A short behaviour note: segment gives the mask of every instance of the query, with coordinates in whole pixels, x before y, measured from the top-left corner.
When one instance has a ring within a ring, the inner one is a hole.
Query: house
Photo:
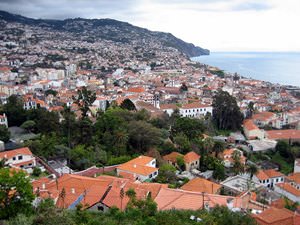
[[[0,115],[0,125],[4,125],[4,126],[8,127],[8,121],[6,116],[5,113],[2,115]]]
[[[300,223],[298,222],[300,218],[299,215],[285,208],[280,209],[272,207],[268,209],[259,214],[252,214],[252,216],[256,221],[258,224],[259,225],[297,225]]]
[[[156,168],[156,159],[151,157],[145,156],[140,156],[127,162],[117,167],[117,174],[120,175],[125,175],[125,174],[133,176],[134,179],[140,181],[151,180],[158,176],[158,168]]]
[[[290,129],[286,129],[288,130],[270,130],[265,132],[266,134],[266,138],[273,140],[283,140],[287,141],[291,143],[298,142],[300,142],[300,130]]]
[[[221,185],[205,179],[203,178],[199,178],[199,177],[191,180],[187,183],[183,185],[180,189],[188,191],[203,193],[214,194],[219,194],[222,186]]]
[[[71,174],[65,174],[57,179],[55,178],[44,177],[32,182],[34,192],[38,196],[34,203],[38,203],[42,199],[49,198],[53,199],[56,206],[62,208],[75,209],[77,204],[82,204],[85,209],[92,211],[106,212],[110,207],[117,207],[120,209],[125,210],[130,198],[125,194],[130,188],[135,190],[137,199],[145,199],[150,196],[153,200],[157,196],[161,189],[168,186],[164,184],[152,183],[137,183],[133,182],[128,179],[110,176],[101,176],[94,178]],[[119,197],[121,192],[125,192],[123,198]]]
[[[208,113],[210,113],[212,116],[212,106],[206,105],[199,102],[195,102],[191,103],[182,105],[183,106],[179,108],[179,112],[182,117],[190,117],[199,118],[204,116]]]
[[[262,112],[254,114],[251,118],[255,124],[259,127],[263,127],[262,128],[265,126],[269,126],[268,125],[272,126],[272,121],[276,119],[277,117],[275,113],[269,112],[265,111],[267,112]]]
[[[36,159],[28,147],[23,147],[25,148],[21,148],[8,151],[0,152],[0,160],[5,159],[6,161],[6,165],[7,165],[20,168],[25,170],[30,173],[32,172],[32,168],[36,166]]]
[[[258,189],[263,186],[259,183],[255,182],[249,182],[249,176],[243,175],[237,175],[235,176],[229,177],[221,183],[221,184],[224,189],[224,191],[230,195],[238,195],[245,192],[250,190],[251,191],[255,189]]]
[[[184,155],[185,168],[187,172],[188,171],[189,171],[193,169],[198,169],[200,165],[200,159],[201,157],[196,153],[192,151]]]
[[[300,173],[292,173],[292,174],[286,177],[286,181],[275,185],[275,191],[291,200],[292,201],[296,202],[300,202]]]
[[[285,175],[281,173],[280,172],[273,169],[268,169],[270,170],[259,170],[253,177],[253,181],[261,184],[266,187],[273,188],[275,185],[276,184],[285,182],[284,181]]]
[[[246,163],[246,157],[244,156],[242,151],[238,149],[234,148],[230,149],[225,149],[222,154],[222,158],[225,167],[230,168],[234,166],[234,155],[236,154],[238,155],[240,159],[240,163],[243,165],[247,164]]]
[[[200,159],[201,157],[196,153],[192,151],[184,155],[181,154],[177,152],[173,152],[167,155],[163,156],[163,159],[169,163],[170,164],[178,168],[179,167],[177,164],[177,159],[181,157],[183,158],[185,165],[185,169],[186,171],[190,171],[192,169],[198,169],[200,165]]]
[[[107,191],[111,182],[109,181],[94,178],[86,177],[70,174],[65,174],[57,179],[52,179],[48,177],[44,177],[39,179],[32,182],[33,191],[38,197],[38,199],[42,199],[49,198],[53,199],[56,206],[60,208],[65,208],[74,209],[77,204],[81,203],[85,205],[91,206],[97,203]]]
[[[252,120],[248,119],[243,122],[243,130],[245,135],[248,140],[259,139],[263,139],[264,137],[264,131],[259,129],[254,123]]]

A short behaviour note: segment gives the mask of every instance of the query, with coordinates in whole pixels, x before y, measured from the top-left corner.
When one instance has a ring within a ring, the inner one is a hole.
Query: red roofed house
[[[184,155],[185,168],[187,172],[188,171],[189,171],[193,169],[198,169],[200,165],[200,156],[196,153],[192,151]]]
[[[261,113],[257,113],[253,115],[251,119],[255,122],[255,124],[259,126],[259,127],[263,127],[267,125],[272,125],[272,120],[275,120],[277,118],[275,113],[269,112],[259,112]]]
[[[192,169],[198,169],[200,165],[200,156],[194,152],[190,152],[184,155],[181,154],[177,152],[173,152],[171,153],[162,157],[166,161],[170,164],[176,167],[180,167],[177,164],[177,160],[179,157],[183,157],[185,164],[185,170],[188,171]]]
[[[8,151],[0,152],[0,160],[5,159],[6,159],[6,164],[11,166],[20,168],[25,169],[28,173],[32,172],[32,168],[36,166],[36,159],[28,147],[23,147],[25,148],[21,148],[13,150]]]
[[[246,137],[248,140],[259,139],[263,139],[264,137],[264,131],[259,129],[254,123],[253,121],[248,119],[244,121],[243,126],[244,133]]]
[[[300,202],[300,173],[294,173],[286,177],[286,181],[284,183],[280,183],[275,185],[275,191],[283,195],[289,199],[294,202]]]
[[[271,188],[275,186],[275,184],[283,183],[284,181],[285,175],[273,169],[268,169],[270,170],[259,170],[258,173],[253,176],[253,181],[261,184],[266,187],[270,187]]]
[[[126,173],[132,175],[135,179],[140,181],[151,180],[158,176],[158,168],[156,168],[156,159],[151,157],[145,156],[140,156],[127,162],[117,167],[117,174],[119,175],[123,175]]]
[[[198,118],[204,116],[208,113],[212,114],[212,106],[202,104],[199,102],[194,102],[192,103],[186,104],[179,108],[180,114],[183,117],[193,117]]]

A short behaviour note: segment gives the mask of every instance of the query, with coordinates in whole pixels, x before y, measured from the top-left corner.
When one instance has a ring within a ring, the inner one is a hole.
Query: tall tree
[[[247,171],[250,175],[251,180],[252,178],[258,171],[258,169],[256,165],[255,164],[251,164],[247,166],[249,167],[246,168],[246,173]]]
[[[220,156],[218,155],[223,152],[225,148],[225,144],[223,142],[219,141],[215,141],[213,148],[214,154],[215,152],[215,157],[216,157]]]
[[[87,117],[87,113],[91,110],[90,109],[89,107],[93,104],[96,99],[96,93],[95,93],[90,90],[89,90],[85,87],[83,87],[80,91],[80,88],[77,92],[77,97],[73,96],[73,101],[74,99],[75,104],[77,104],[80,109],[82,113],[82,117],[84,118]]]
[[[7,104],[4,105],[2,110],[5,114],[6,113],[8,120],[8,125],[11,126],[19,126],[24,122],[26,121],[26,112],[23,107],[23,99],[15,95],[11,95],[8,99]]]
[[[0,140],[6,143],[7,142],[9,141],[10,137],[10,132],[6,126],[4,125],[0,125]]]
[[[219,90],[213,99],[213,120],[216,124],[218,129],[231,130],[237,130],[241,128],[241,125],[243,121],[243,116],[237,104],[236,99],[227,92],[220,90]]]
[[[254,108],[254,104],[251,100],[248,104],[247,109],[246,116],[247,118],[251,118],[255,110]]]

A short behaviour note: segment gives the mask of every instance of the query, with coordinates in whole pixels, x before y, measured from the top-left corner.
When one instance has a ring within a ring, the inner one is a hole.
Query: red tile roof
[[[245,120],[243,123],[243,127],[249,131],[254,130],[258,130],[259,128],[254,124],[252,120],[248,119],[249,120]]]
[[[190,163],[200,159],[200,156],[196,153],[192,151],[184,155],[184,160],[186,163]]]
[[[289,129],[287,130],[274,130],[266,131],[266,137],[270,138],[268,139],[278,140],[282,139],[283,140],[296,139],[300,139],[300,130]]]
[[[194,178],[180,188],[183,190],[191,191],[195,192],[199,192],[201,193],[203,192],[211,194],[215,194],[219,191],[222,186],[216,183],[210,181],[203,178]]]
[[[145,164],[147,164],[151,162],[154,158],[153,158],[146,156],[140,156],[127,162],[117,167],[117,169],[133,173],[142,175],[147,176],[155,172],[156,171],[158,171],[158,168],[152,167]]]
[[[194,102],[192,103],[191,103],[183,105],[182,106],[181,108],[184,109],[189,109],[198,108],[202,108],[211,107],[208,105],[202,104],[199,102]]]
[[[167,161],[172,161],[170,162],[175,163],[177,162],[177,158],[179,157],[183,157],[183,155],[177,152],[173,152],[167,155],[163,156],[163,159]]]
[[[9,159],[15,156],[20,155],[32,155],[32,153],[28,147],[23,147],[25,148],[21,148],[8,151],[0,152],[0,159],[6,158]]]
[[[283,209],[274,208],[270,208],[261,213],[256,215],[253,215],[253,218],[257,221],[259,225],[293,225],[294,223],[294,213],[291,211],[287,209],[283,208]]]

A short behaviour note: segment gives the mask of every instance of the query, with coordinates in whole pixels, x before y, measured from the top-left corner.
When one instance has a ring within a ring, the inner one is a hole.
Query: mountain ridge
[[[192,43],[188,43],[174,36],[173,34],[164,32],[153,31],[133,25],[129,23],[107,18],[105,19],[95,19],[71,18],[62,20],[48,19],[36,19],[30,18],[0,10],[0,19],[1,19],[7,22],[14,22],[32,26],[37,26],[54,30],[81,34],[85,34],[89,32],[93,37],[100,38],[117,42],[123,42],[128,43],[134,41],[139,41],[139,39],[155,39],[161,42],[165,46],[174,48],[183,53],[189,57],[193,57],[203,55],[209,55],[209,50],[196,46]]]

